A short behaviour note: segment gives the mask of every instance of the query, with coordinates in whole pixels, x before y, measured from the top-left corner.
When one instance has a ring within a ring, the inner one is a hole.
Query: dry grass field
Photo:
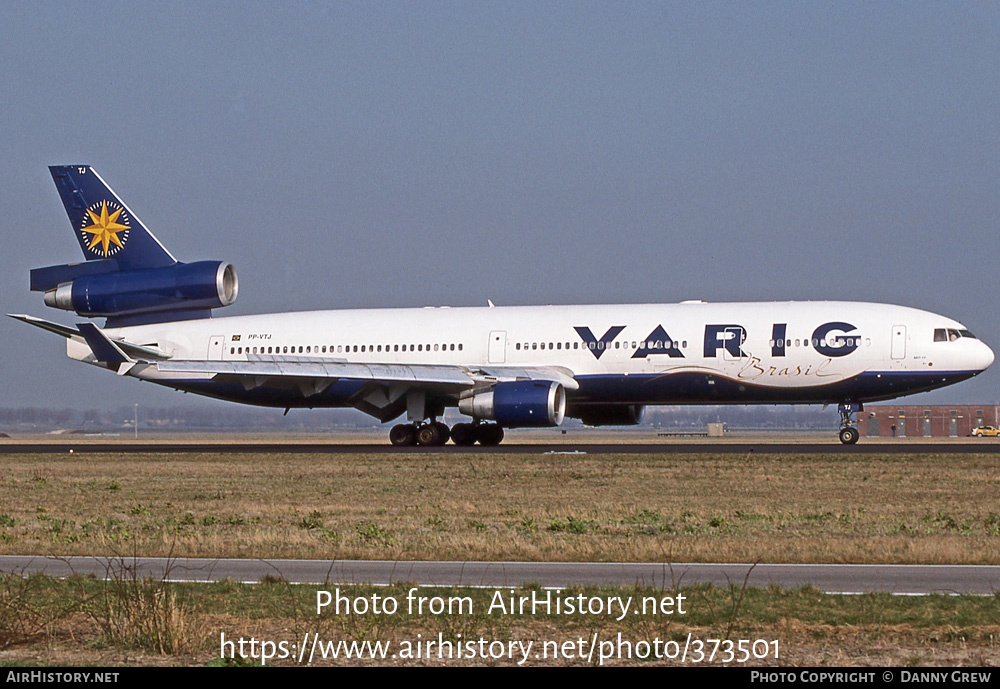
[[[151,454],[127,455],[11,455],[0,466],[0,554],[107,554],[124,552],[148,555],[293,558],[803,562],[995,564],[1000,561],[1000,469],[997,458],[985,455],[594,455],[366,454],[348,455],[241,455]]]
[[[0,463],[0,553],[344,558],[915,563],[1000,563],[1000,514],[997,458],[984,455],[504,455],[459,454],[245,455],[149,454],[136,455],[10,455]],[[582,637],[682,640],[686,638],[767,639],[780,643],[780,658],[753,661],[765,665],[991,665],[1000,662],[1000,596],[903,598],[884,595],[826,596],[814,590],[751,590],[693,587],[686,589],[692,613],[685,618],[631,617],[621,622],[578,617],[497,616],[435,617],[316,616],[309,611],[316,587],[292,587],[283,583],[188,585],[149,581],[0,577],[0,664],[219,664],[219,635],[293,640],[310,631],[330,640],[404,642],[430,637],[571,642]],[[340,661],[332,664],[513,664],[513,660]],[[357,589],[354,595],[393,594],[391,589]],[[634,589],[607,589],[605,595],[637,595]],[[485,591],[453,590],[450,595],[487,596]],[[650,660],[611,660],[612,664],[650,664]],[[578,658],[540,664],[585,664]]]
[[[346,645],[379,644],[391,651],[384,657],[351,657],[315,654],[312,665],[514,665],[523,662],[518,653],[463,658],[429,656],[405,658],[396,655],[409,643],[440,639],[451,642],[485,639],[491,648],[532,643],[534,651],[526,665],[741,665],[779,667],[807,666],[991,666],[1000,662],[1000,596],[964,596],[896,597],[886,594],[829,597],[813,589],[753,589],[694,586],[670,591],[616,587],[564,590],[558,595],[598,597],[684,595],[686,608],[684,616],[656,615],[646,611],[617,620],[613,616],[500,613],[488,611],[494,592],[487,589],[421,589],[422,596],[462,597],[470,601],[466,614],[414,615],[403,609],[395,615],[315,613],[316,586],[292,586],[276,579],[254,584],[227,582],[189,585],[125,578],[103,581],[82,577],[61,580],[39,577],[0,576],[0,667],[19,665],[261,665],[261,641],[292,645],[308,634],[318,638],[327,650],[335,643],[343,655]],[[408,585],[389,587],[344,587],[342,596],[406,600]],[[710,656],[712,640],[756,642],[758,657]],[[222,659],[222,637],[228,640],[257,638],[256,660],[235,658],[235,647]],[[691,639],[706,643],[701,654],[682,660],[677,652]],[[302,665],[294,654],[275,655],[273,646],[267,665]],[[538,655],[546,642],[564,649],[560,656]],[[585,653],[592,639],[600,643],[602,657]],[[649,645],[659,640],[662,656],[650,658]],[[542,591],[529,587],[515,591],[518,596]],[[674,643],[673,656],[663,644]],[[622,640],[632,645],[622,652]]]

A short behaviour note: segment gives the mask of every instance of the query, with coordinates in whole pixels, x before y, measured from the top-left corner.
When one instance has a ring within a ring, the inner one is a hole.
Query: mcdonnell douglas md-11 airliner
[[[508,427],[557,427],[569,416],[591,425],[638,425],[648,404],[838,404],[841,442],[851,444],[859,439],[854,417],[863,404],[943,387],[975,376],[993,364],[995,354],[963,325],[947,317],[907,307],[870,303],[828,302],[708,303],[697,301],[669,304],[336,310],[212,318],[212,309],[232,305],[239,291],[236,272],[230,263],[214,261],[178,262],[90,166],[59,166],[49,168],[86,261],[31,270],[30,289],[44,293],[44,304],[89,318],[106,318],[103,329],[90,321],[71,327],[23,314],[13,317],[65,337],[70,358],[175,389],[242,403],[283,408],[354,407],[386,423],[405,414],[407,422],[395,425],[388,434],[393,445],[497,445]],[[449,427],[440,420],[450,406],[472,419]]]

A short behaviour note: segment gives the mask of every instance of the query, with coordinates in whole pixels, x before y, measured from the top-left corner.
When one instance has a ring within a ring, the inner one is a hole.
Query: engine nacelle
[[[192,263],[178,263],[167,267],[118,271],[95,275],[85,275],[46,291],[43,297],[46,305],[75,312],[86,317],[121,317],[163,312],[213,309],[233,304],[238,294],[238,281],[235,268],[227,262],[201,261]]]
[[[561,424],[565,416],[566,400],[565,390],[560,383],[552,381],[516,381],[499,383],[489,390],[477,393],[459,401],[459,408],[461,412],[474,418],[495,420],[502,426],[506,428],[556,426]]]
[[[571,410],[571,415],[579,418],[586,426],[632,426],[640,424],[645,414],[645,405],[588,405]]]

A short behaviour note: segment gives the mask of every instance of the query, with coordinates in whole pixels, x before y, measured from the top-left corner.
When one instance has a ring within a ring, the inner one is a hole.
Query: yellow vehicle
[[[1000,436],[1000,430],[992,426],[980,426],[972,431],[971,435],[977,437],[996,437]]]

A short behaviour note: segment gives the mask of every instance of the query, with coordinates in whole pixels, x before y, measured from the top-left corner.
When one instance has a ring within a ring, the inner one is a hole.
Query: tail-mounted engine
[[[238,281],[235,268],[227,262],[206,261],[179,263],[164,267],[121,270],[111,261],[92,261],[84,264],[53,266],[31,271],[31,289],[44,292],[44,301],[47,306],[75,312],[84,317],[106,317],[120,324],[143,321],[156,314],[209,315],[210,309],[232,305],[238,294]]]

